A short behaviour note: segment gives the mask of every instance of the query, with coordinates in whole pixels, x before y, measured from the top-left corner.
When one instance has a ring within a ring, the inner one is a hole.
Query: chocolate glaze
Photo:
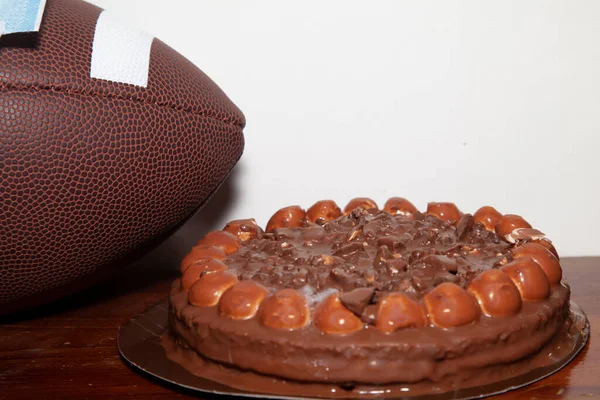
[[[219,315],[218,307],[197,307],[190,305],[188,292],[176,281],[171,292],[169,317],[171,333],[175,338],[209,359],[258,373],[306,382],[320,382],[378,384],[427,381],[439,382],[450,377],[459,378],[499,363],[510,363],[536,352],[556,335],[568,316],[569,289],[566,283],[551,285],[546,296],[538,296],[537,283],[526,280],[515,282],[521,293],[533,293],[514,315],[491,317],[482,313],[469,285],[482,271],[499,268],[513,260],[510,251],[514,246],[467,214],[455,214],[447,221],[418,212],[393,215],[371,208],[345,209],[348,214],[328,221],[324,218],[298,221],[301,208],[281,209],[271,220],[267,231],[237,243],[238,248],[223,260],[229,271],[242,281],[251,280],[264,286],[272,295],[265,299],[255,318],[236,320]],[[404,295],[411,301],[413,320],[406,324],[393,313],[386,313],[393,319],[393,329],[380,329],[378,301],[389,294]],[[429,310],[429,325],[420,322],[418,307]],[[545,273],[530,258],[536,273]],[[452,315],[442,315],[445,307]],[[514,266],[505,271],[514,272]]]

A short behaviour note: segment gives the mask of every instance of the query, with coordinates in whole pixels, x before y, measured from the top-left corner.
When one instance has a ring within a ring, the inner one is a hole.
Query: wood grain
[[[171,280],[175,277],[176,268],[167,268],[156,262],[150,267],[142,262],[125,270],[112,280],[80,294],[63,300],[49,307],[2,322],[0,326],[0,399],[102,399],[112,397],[132,399],[168,399],[191,398],[190,393],[152,380],[133,371],[121,361],[116,345],[116,337],[119,325],[141,312],[148,306],[166,297]],[[600,330],[595,329],[600,323],[600,257],[563,259],[564,273],[572,287],[572,297],[585,311],[592,325],[591,338],[587,347],[569,366],[548,378],[527,387],[498,397],[508,399],[600,398]]]

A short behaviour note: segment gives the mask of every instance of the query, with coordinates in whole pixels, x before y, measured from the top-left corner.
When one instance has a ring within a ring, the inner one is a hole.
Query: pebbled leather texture
[[[243,129],[245,122],[243,114],[207,76],[183,57],[155,38],[152,44],[147,88],[89,78],[95,22],[101,9],[79,0],[48,0],[41,28],[32,46],[0,40],[0,315],[53,300],[92,282],[101,271],[117,265],[177,227],[200,207],[227,176],[241,155],[244,147]]]

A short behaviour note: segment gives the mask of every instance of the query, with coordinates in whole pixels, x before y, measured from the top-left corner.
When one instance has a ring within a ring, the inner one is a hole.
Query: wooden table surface
[[[163,259],[150,256],[123,271],[112,280],[37,312],[2,321],[0,328],[0,399],[95,399],[115,397],[134,399],[166,399],[189,398],[191,392],[183,392],[149,379],[126,366],[120,358],[117,348],[116,338],[119,325],[143,311],[148,306],[166,297],[170,283],[176,272],[172,265],[164,266]],[[564,272],[572,287],[572,297],[588,315],[592,328],[590,341],[581,354],[568,366],[552,376],[532,385],[499,397],[521,399],[575,398],[582,399],[600,397],[600,329],[596,329],[600,323],[600,257],[563,259]]]

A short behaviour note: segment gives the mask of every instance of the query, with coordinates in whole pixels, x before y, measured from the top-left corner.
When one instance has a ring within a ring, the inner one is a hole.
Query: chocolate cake
[[[371,198],[352,199],[343,211],[331,200],[319,201],[306,211],[297,205],[277,210],[263,231],[253,219],[230,221],[222,231],[209,232],[181,262],[181,278],[174,282],[170,296],[169,335],[178,350],[191,352],[223,367],[306,384],[373,385],[449,382],[453,389],[486,371],[523,363],[564,330],[569,318],[569,287],[563,279],[558,254],[546,236],[517,215],[502,215],[492,207],[483,207],[473,214],[463,214],[453,203],[429,203],[425,214],[404,198],[390,198],[381,211]]]

